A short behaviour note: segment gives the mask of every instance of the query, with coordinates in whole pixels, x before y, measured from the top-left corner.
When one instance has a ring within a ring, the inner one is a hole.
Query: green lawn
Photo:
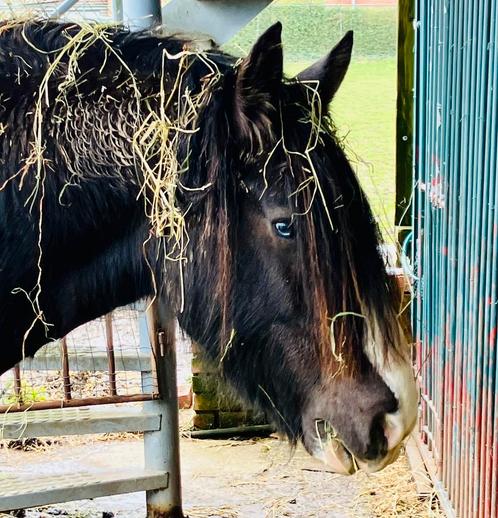
[[[286,73],[291,76],[315,60],[326,54],[348,29],[353,29],[355,34],[353,60],[345,80],[332,104],[331,108],[340,136],[344,138],[347,153],[372,204],[374,212],[387,239],[392,235],[394,224],[395,190],[395,148],[397,9],[392,7],[358,8],[326,6],[324,1],[278,0],[267,8],[236,36],[226,47],[228,51],[245,56],[259,35],[271,24],[279,19],[283,24],[283,42]]]
[[[346,152],[371,202],[375,216],[377,217],[386,238],[392,233],[394,222],[395,196],[395,131],[396,87],[396,64],[394,58],[367,60],[353,62],[340,89],[331,105],[332,114],[340,135],[345,138]],[[293,75],[306,66],[306,63],[295,63],[287,65],[287,75]]]

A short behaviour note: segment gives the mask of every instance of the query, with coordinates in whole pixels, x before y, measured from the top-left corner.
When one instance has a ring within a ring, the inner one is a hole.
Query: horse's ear
[[[322,103],[326,105],[331,101],[342,82],[347,71],[351,58],[353,42],[353,31],[348,31],[338,44],[330,51],[330,53],[297,75],[297,79],[302,82],[307,81],[318,81],[318,92],[321,98]]]
[[[239,65],[236,72],[235,97],[234,105],[236,117],[238,121],[240,130],[244,133],[249,134],[251,130],[248,123],[257,124],[258,120],[267,119],[270,112],[276,109],[283,76],[283,56],[281,38],[282,24],[277,22],[264,32],[255,43],[249,54]]]

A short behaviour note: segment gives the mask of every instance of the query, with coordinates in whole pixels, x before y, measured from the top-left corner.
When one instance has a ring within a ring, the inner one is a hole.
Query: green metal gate
[[[498,517],[498,376],[496,346],[498,295],[497,281],[498,265],[498,175],[496,155],[498,141],[498,0],[418,0],[416,4],[415,108],[414,227],[413,253],[416,291],[413,314],[422,396],[421,430],[422,440],[435,462],[438,477],[456,515],[465,518]]]

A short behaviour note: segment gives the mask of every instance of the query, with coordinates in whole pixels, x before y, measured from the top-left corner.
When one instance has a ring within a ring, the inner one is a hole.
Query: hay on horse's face
[[[339,472],[380,469],[396,457],[401,441],[413,426],[416,414],[416,392],[404,338],[399,327],[396,288],[387,277],[378,249],[378,232],[367,201],[338,142],[327,109],[346,72],[351,57],[352,33],[348,33],[328,55],[293,79],[282,78],[281,24],[269,28],[258,40],[248,56],[240,61],[217,50],[201,53],[188,50],[188,42],[102,26],[32,21],[0,24],[0,212],[0,330],[2,337],[1,370],[7,369],[51,339],[58,338],[80,324],[142,297],[157,295],[176,313],[184,330],[218,363],[223,373],[249,401],[261,408],[292,441],[302,440],[310,452],[330,462]]]

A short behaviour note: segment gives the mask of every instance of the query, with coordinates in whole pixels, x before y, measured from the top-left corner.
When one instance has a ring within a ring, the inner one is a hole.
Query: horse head
[[[327,108],[348,69],[352,47],[352,33],[348,33],[327,56],[291,80],[283,78],[280,24],[275,25],[259,38],[249,55],[225,74],[199,117],[198,130],[191,138],[189,168],[184,181],[190,192],[209,186],[202,201],[189,205],[189,256],[185,271],[185,308],[179,318],[184,327],[220,365],[223,373],[247,399],[263,410],[293,442],[301,440],[309,452],[329,463],[337,472],[351,473],[360,467],[369,471],[377,471],[397,458],[401,442],[414,426],[417,409],[417,394],[407,341],[398,322],[400,298],[396,284],[388,277],[379,252],[379,234],[371,210],[335,134]]]
[[[247,57],[239,61],[217,50],[201,54],[185,50],[183,40],[131,33],[119,28],[86,29],[75,24],[29,22],[5,26],[1,32],[0,141],[2,149],[0,247],[0,329],[5,346],[0,363],[0,373],[51,340],[116,307],[162,291],[186,332],[200,344],[242,395],[266,413],[291,442],[302,441],[309,452],[326,461],[338,472],[349,473],[360,467],[373,472],[393,461],[416,420],[417,396],[408,345],[399,322],[400,298],[396,284],[388,277],[379,250],[379,232],[366,199],[335,134],[328,107],[346,73],[351,58],[352,36],[350,32],[328,55],[294,78],[284,78],[280,23],[262,34]],[[154,212],[164,200],[164,211]]]

